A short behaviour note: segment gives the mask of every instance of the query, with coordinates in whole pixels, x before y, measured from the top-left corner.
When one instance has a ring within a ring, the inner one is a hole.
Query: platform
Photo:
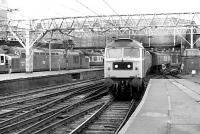
[[[74,81],[85,80],[96,78],[102,78],[103,76],[103,69],[94,68],[90,68],[88,69],[81,69],[71,70],[51,71],[38,72],[28,73],[20,73],[4,74],[0,74],[0,96],[10,95],[10,94],[22,92],[26,90],[33,90],[37,88],[42,88],[44,87],[57,85],[66,84]]]
[[[198,74],[194,75],[190,75],[192,74],[188,75],[184,75],[180,76],[184,79],[187,79],[196,83],[199,83],[200,85],[200,74],[196,75]]]
[[[102,68],[91,68],[87,69],[82,69],[68,70],[52,71],[44,71],[40,72],[26,73],[18,73],[4,74],[0,74],[0,81],[10,80],[24,78],[30,78],[37,77],[48,76],[53,75],[66,74],[70,74],[83,72],[90,71],[95,71],[102,70]]]
[[[200,134],[200,85],[184,79],[151,79],[148,86],[144,96],[141,102],[126,124],[121,130],[118,134]]]

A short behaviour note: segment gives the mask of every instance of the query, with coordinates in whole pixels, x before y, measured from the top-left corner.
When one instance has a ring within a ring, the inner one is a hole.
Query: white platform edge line
[[[128,128],[130,127],[131,123],[132,122],[133,122],[135,118],[141,110],[145,102],[148,95],[148,93],[150,89],[152,81],[152,79],[150,79],[150,80],[147,87],[146,91],[143,97],[143,98],[138,106],[134,112],[124,126],[120,131],[119,134],[125,134]]]

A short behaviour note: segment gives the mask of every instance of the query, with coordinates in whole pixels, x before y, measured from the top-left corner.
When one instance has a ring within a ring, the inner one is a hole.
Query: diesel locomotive
[[[104,70],[105,84],[109,89],[113,96],[117,98],[120,97],[134,97],[142,91],[144,86],[144,79],[152,67],[158,69],[158,70],[162,69],[163,65],[168,65],[170,62],[170,57],[168,54],[162,53],[151,52],[146,50],[140,42],[133,40],[125,38],[120,38],[122,39],[117,39],[106,45],[105,51],[104,64]],[[153,67],[156,66],[158,67]]]

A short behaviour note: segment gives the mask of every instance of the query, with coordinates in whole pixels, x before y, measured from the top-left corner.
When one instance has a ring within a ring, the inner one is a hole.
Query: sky
[[[102,15],[121,14],[150,13],[161,13],[184,12],[200,12],[200,1],[198,0],[189,0],[185,1],[181,0],[7,0],[7,4],[6,6],[10,8],[16,8],[19,10],[9,14],[14,18],[24,18],[28,19],[41,18],[64,17],[84,16],[93,15],[91,16],[98,15]],[[4,0],[0,0],[1,1],[6,1]],[[108,5],[105,4],[108,3]],[[110,8],[108,6],[109,4]]]

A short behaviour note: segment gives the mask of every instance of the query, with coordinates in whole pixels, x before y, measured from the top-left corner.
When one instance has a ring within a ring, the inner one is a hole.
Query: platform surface
[[[150,81],[145,94],[142,101],[136,110],[132,115],[128,121],[119,133],[120,134],[200,134],[200,102],[199,104],[200,98],[200,85],[184,79],[152,79]]]
[[[54,75],[72,73],[77,73],[89,71],[92,71],[103,70],[100,68],[101,69],[97,68],[91,68],[87,69],[82,69],[68,70],[52,71],[44,71],[40,72],[26,73],[18,73],[4,74],[0,74],[0,81],[9,80],[24,78],[38,77],[45,76]]]
[[[187,79],[196,83],[199,83],[200,85],[200,74],[196,74],[198,75],[184,75],[180,76],[184,79]]]

